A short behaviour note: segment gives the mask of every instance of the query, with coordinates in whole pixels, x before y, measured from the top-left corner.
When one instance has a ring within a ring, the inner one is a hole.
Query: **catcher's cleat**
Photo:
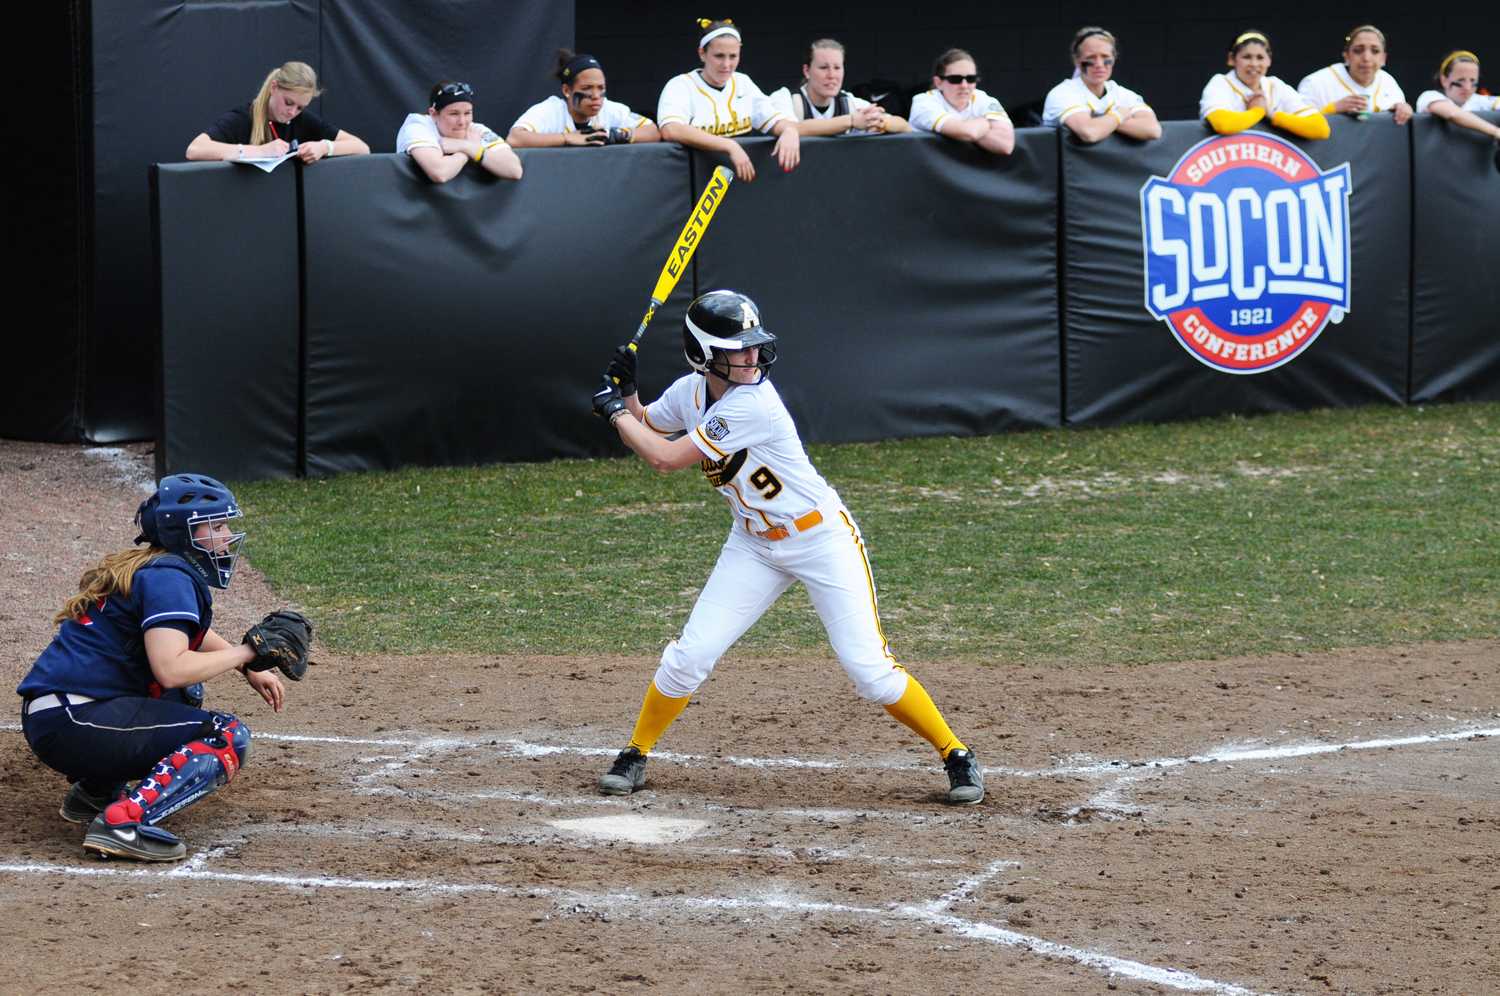
[[[628,795],[643,786],[645,779],[646,756],[634,747],[627,747],[618,754],[610,770],[600,778],[599,787],[602,793],[608,795]]]
[[[59,813],[63,819],[75,824],[87,824],[94,820],[114,799],[117,793],[96,796],[89,793],[84,787],[82,782],[74,782],[66,794],[59,809]]]
[[[965,749],[953,749],[943,762],[949,778],[950,786],[947,796],[947,803],[958,805],[971,805],[979,803],[984,797],[984,789],[982,771],[974,753]]]
[[[83,842],[84,849],[104,857],[112,856],[142,861],[163,862],[177,861],[185,857],[186,848],[183,842],[173,834],[160,828],[138,823],[110,824],[101,813],[90,825]]]

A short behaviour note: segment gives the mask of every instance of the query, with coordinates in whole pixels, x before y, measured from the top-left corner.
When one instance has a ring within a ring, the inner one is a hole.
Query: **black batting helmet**
[[[714,290],[700,296],[689,306],[684,319],[684,353],[689,364],[695,371],[727,378],[729,364],[725,360],[721,370],[714,369],[716,354],[738,351],[754,346],[760,346],[758,361],[754,366],[761,370],[763,379],[766,370],[777,360],[776,336],[763,327],[758,308],[749,296],[731,290]]]

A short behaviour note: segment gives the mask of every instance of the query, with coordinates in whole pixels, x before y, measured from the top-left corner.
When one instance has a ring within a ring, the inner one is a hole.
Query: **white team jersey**
[[[1378,70],[1373,84],[1366,88],[1353,79],[1344,63],[1336,63],[1319,70],[1303,78],[1298,87],[1298,93],[1320,110],[1352,94],[1368,97],[1366,110],[1370,112],[1389,112],[1396,104],[1405,102],[1404,92],[1392,77],[1384,70]]]
[[[716,136],[732,137],[749,133],[752,129],[765,132],[786,116],[772,105],[771,101],[746,74],[735,72],[724,88],[716,88],[706,82],[699,69],[670,79],[662,90],[659,100],[657,121],[659,125],[675,123],[692,125]]]
[[[1104,95],[1096,96],[1076,73],[1072,78],[1059,83],[1049,93],[1045,101],[1042,125],[1046,127],[1061,126],[1066,119],[1078,113],[1083,112],[1095,117],[1102,116],[1113,110],[1122,118],[1135,108],[1147,106],[1140,95],[1120,85],[1113,80],[1106,81]]]
[[[432,117],[426,113],[412,113],[407,116],[398,132],[396,143],[396,154],[406,154],[410,149],[427,147],[441,151],[440,134]],[[476,122],[471,127],[471,135],[478,128],[479,140],[487,143],[500,139],[497,135],[485,125]]]
[[[796,98],[788,87],[782,87],[769,95],[769,99],[775,108],[785,116],[795,120],[804,120],[802,100]],[[812,110],[812,119],[826,119],[834,117],[838,100],[830,100],[827,106],[820,109],[813,101],[805,84],[799,88],[804,97],[808,98],[808,107]],[[848,102],[848,113],[853,113],[871,106],[871,102],[850,94],[845,94]],[[876,134],[870,130],[849,128],[843,134],[855,135]]]
[[[1200,98],[1200,118],[1206,118],[1210,112],[1221,109],[1239,112],[1247,110],[1246,101],[1252,94],[1252,90],[1231,71],[1212,77],[1204,89]],[[1270,119],[1278,112],[1293,114],[1316,112],[1316,108],[1287,84],[1276,77],[1264,76],[1261,81],[1261,92],[1265,95],[1267,108],[1266,119]]]
[[[1495,111],[1500,111],[1500,96],[1486,95],[1475,93],[1464,104],[1461,109],[1472,112]],[[1452,100],[1438,90],[1428,90],[1419,95],[1415,108],[1417,112],[1428,112],[1433,103],[1440,100]]]
[[[837,496],[809,461],[792,418],[770,380],[753,385],[731,385],[717,403],[708,406],[705,376],[690,372],[677,380],[645,410],[645,425],[664,436],[686,430],[705,457],[701,467],[710,484],[726,497],[735,516],[757,532],[788,524]]]
[[[976,88],[967,107],[961,110],[948,103],[939,90],[932,89],[913,98],[911,109],[910,123],[915,128],[936,132],[943,121],[951,117],[962,119],[978,118],[995,119],[1009,119],[999,100]]]
[[[527,109],[514,123],[511,130],[520,129],[542,134],[575,133],[578,128],[569,110],[567,103],[561,96],[553,95]],[[649,118],[633,112],[629,106],[606,98],[599,114],[589,118],[587,125],[597,130],[616,128],[635,129],[648,122]]]

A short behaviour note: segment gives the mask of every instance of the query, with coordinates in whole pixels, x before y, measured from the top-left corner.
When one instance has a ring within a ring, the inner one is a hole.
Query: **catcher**
[[[228,587],[245,534],[235,530],[242,516],[231,491],[215,479],[194,473],[163,477],[155,493],[141,504],[135,518],[144,548],[113,552],[81,576],[80,589],[55,617],[59,630],[19,685],[24,737],[37,758],[74,781],[59,810],[64,820],[86,825],[85,851],[144,861],[175,861],[186,856],[183,841],[157,824],[230,781],[246,760],[250,730],[233,714],[202,709],[204,681],[237,670],[274,710],[280,711],[285,697],[281,674],[298,681],[306,672],[313,627],[301,616],[291,611],[274,612],[233,645],[211,629],[212,589]]]

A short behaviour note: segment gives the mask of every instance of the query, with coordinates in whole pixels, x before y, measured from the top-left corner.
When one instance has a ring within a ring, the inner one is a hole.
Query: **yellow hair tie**
[[[701,29],[706,29],[714,22],[707,18],[697,18],[697,23]]]
[[[1439,72],[1440,75],[1447,75],[1450,67],[1453,62],[1459,59],[1467,59],[1478,65],[1479,60],[1476,54],[1466,50],[1458,50],[1451,53],[1445,58],[1441,64]]]
[[[1269,47],[1269,41],[1263,34],[1253,31],[1248,31],[1236,38],[1234,44],[1237,46],[1249,40],[1257,40]]]

